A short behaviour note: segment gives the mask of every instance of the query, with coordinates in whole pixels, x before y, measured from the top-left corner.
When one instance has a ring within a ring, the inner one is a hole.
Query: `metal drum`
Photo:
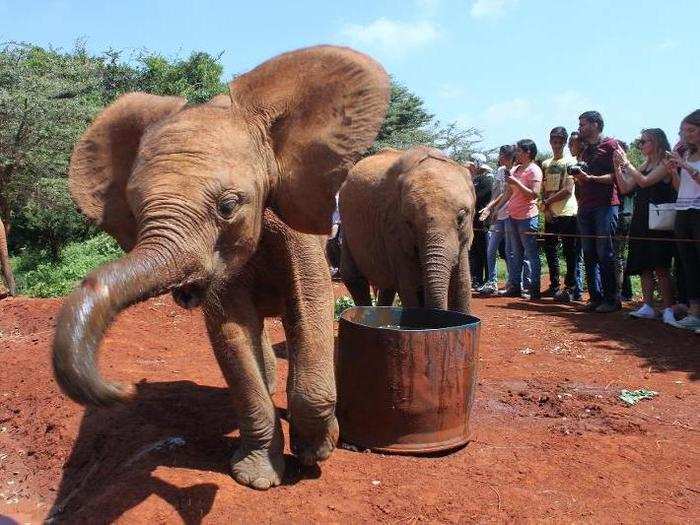
[[[476,372],[480,322],[478,318],[461,313],[434,309],[383,307],[354,307],[346,310],[340,315],[337,366],[338,401],[337,410],[341,441],[363,448],[394,453],[429,453],[447,450],[466,444],[469,440],[469,419],[476,386]]]

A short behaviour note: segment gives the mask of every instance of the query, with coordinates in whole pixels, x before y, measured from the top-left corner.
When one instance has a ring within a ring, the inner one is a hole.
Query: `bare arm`
[[[549,206],[554,203],[560,201],[567,199],[573,192],[574,187],[574,183],[573,178],[569,176],[570,177],[565,177],[564,186],[559,190],[543,201],[545,206]]]
[[[615,170],[615,176],[617,183],[619,189],[621,193],[626,194],[630,193],[637,185],[634,179],[625,177],[622,165],[616,165]]]

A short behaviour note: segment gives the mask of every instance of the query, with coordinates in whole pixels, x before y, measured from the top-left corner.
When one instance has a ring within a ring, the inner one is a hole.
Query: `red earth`
[[[700,518],[700,387],[700,337],[651,321],[633,321],[622,313],[607,315],[579,313],[574,306],[506,299],[474,299],[474,313],[483,319],[478,387],[472,418],[473,441],[457,452],[437,457],[384,455],[340,449],[317,468],[301,467],[287,449],[287,472],[282,486],[262,493],[237,485],[228,473],[228,459],[237,442],[237,425],[221,375],[209,347],[200,313],[181,310],[166,296],[133,307],[121,315],[106,337],[100,364],[106,376],[139,385],[134,403],[111,409],[83,409],[60,394],[50,370],[50,344],[60,300],[9,298],[0,301],[0,399],[0,522],[38,523],[49,517],[72,523],[331,522],[558,522],[697,523]],[[660,392],[657,397],[628,407],[617,398],[622,389],[646,388]],[[286,359],[280,358],[276,406],[285,408]],[[268,320],[268,329],[276,344],[285,339],[278,320]]]

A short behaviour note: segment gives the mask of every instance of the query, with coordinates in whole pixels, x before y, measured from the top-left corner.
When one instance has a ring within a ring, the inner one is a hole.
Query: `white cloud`
[[[490,106],[484,111],[483,119],[487,125],[498,125],[531,117],[533,113],[533,107],[530,101],[520,98],[516,98],[511,100],[497,103]]]
[[[470,14],[473,18],[481,19],[482,18],[496,18],[504,15],[506,11],[517,4],[518,0],[474,0],[471,5]]]
[[[340,30],[340,37],[349,40],[352,45],[367,48],[395,56],[402,55],[409,51],[422,47],[438,39],[440,34],[436,25],[429,21],[403,22],[384,18],[380,18],[366,25],[352,24],[347,24]]]
[[[678,47],[679,43],[677,40],[674,40],[669,38],[661,42],[657,45],[657,49],[662,51],[674,49]]]

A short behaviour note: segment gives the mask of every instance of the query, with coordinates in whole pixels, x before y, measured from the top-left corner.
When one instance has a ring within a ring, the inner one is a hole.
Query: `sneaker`
[[[496,295],[498,291],[497,286],[491,283],[487,283],[478,290],[478,293],[484,295]]]
[[[700,317],[693,315],[689,315],[684,318],[680,320],[669,323],[676,327],[693,331],[700,330]]]
[[[640,319],[654,319],[657,317],[656,312],[653,307],[646,303],[644,303],[640,308],[628,314],[632,317]]]
[[[540,294],[541,296],[546,297],[553,297],[558,294],[560,290],[559,286],[554,287],[550,286]]]
[[[663,310],[661,315],[661,319],[663,323],[671,325],[675,322],[675,316],[672,308],[668,307]]]
[[[620,301],[611,302],[607,301],[603,301],[594,311],[597,313],[610,313],[621,310],[621,305]]]
[[[582,311],[587,312],[595,312],[597,309],[602,303],[603,302],[595,301],[589,301],[582,309]]]
[[[554,295],[554,301],[558,303],[567,303],[571,302],[572,298],[572,294],[571,293],[568,289],[565,289],[558,292],[558,293]]]
[[[498,292],[498,295],[502,297],[520,297],[521,295],[521,291],[517,289],[513,288],[508,288],[506,289]]]

